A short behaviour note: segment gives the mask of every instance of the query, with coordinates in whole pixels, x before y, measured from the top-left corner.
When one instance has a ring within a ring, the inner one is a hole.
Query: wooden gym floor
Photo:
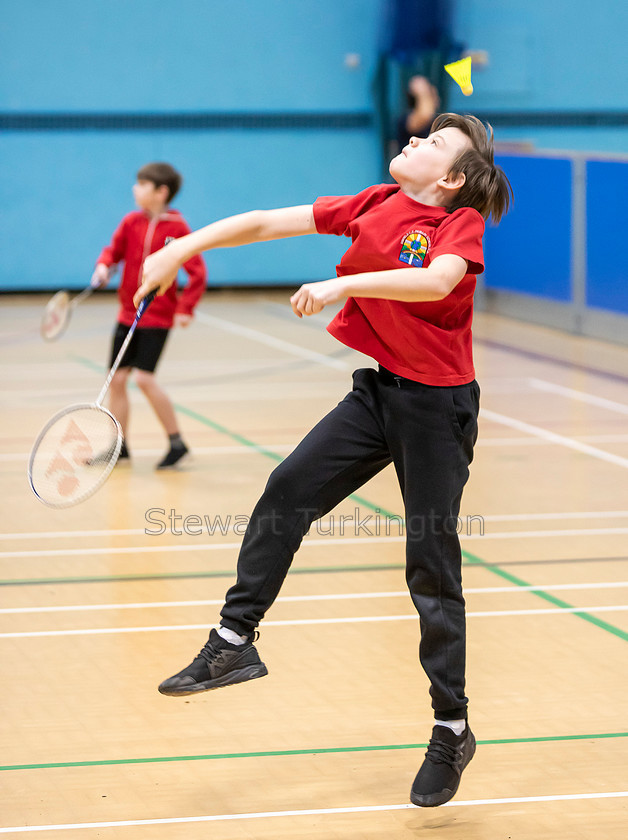
[[[116,307],[113,296],[102,294],[77,307],[67,334],[51,345],[39,339],[38,324],[46,296],[2,297],[0,342],[2,507],[0,646],[2,669],[1,834],[14,837],[219,840],[446,838],[450,840],[621,840],[628,824],[628,569],[628,349],[482,314],[476,315],[476,362],[482,393],[481,433],[460,519],[468,616],[468,695],[478,750],[453,801],[438,809],[415,809],[407,798],[432,728],[426,680],[418,664],[418,622],[404,584],[400,496],[392,468],[387,469],[311,530],[257,643],[269,677],[189,699],[162,697],[155,686],[192,660],[216,621],[225,589],[232,583],[241,531],[271,469],[349,389],[351,370],[371,362],[338,344],[323,330],[332,312],[299,322],[288,309],[288,291],[208,293],[190,330],[171,334],[159,378],[173,398],[194,457],[184,469],[163,474],[152,469],[165,450],[163,434],[139,391],[132,392],[131,464],[119,466],[98,494],[75,508],[52,511],[34,498],[26,482],[26,462],[31,445],[46,419],[67,404],[94,400],[101,387]]]

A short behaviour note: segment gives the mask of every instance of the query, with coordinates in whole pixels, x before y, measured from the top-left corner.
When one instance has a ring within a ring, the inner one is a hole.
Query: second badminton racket
[[[63,290],[58,292],[49,300],[44,309],[40,326],[40,332],[45,341],[54,341],[64,333],[69,324],[72,312],[77,305],[95,291],[100,286],[92,283],[71,299],[67,291]],[[115,266],[109,270],[107,281],[115,272]]]

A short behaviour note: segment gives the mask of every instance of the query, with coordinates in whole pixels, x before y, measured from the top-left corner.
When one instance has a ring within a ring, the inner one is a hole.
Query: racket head
[[[123,437],[121,427],[112,413],[98,403],[71,405],[56,414],[48,421],[39,434],[33,446],[28,463],[28,477],[31,488],[38,499],[49,507],[64,508],[78,504],[92,495],[103,485],[116,464],[122,444]]]
[[[65,330],[69,322],[71,308],[70,305],[70,297],[68,291],[58,291],[48,302],[44,310],[40,327],[40,332],[43,339],[47,341],[52,341],[57,339]]]

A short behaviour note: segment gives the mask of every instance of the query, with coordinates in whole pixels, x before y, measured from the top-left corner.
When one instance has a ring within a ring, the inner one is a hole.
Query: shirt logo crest
[[[422,266],[430,244],[429,239],[423,232],[417,230],[413,230],[403,237],[401,251],[399,256],[399,260],[411,266],[420,267]]]

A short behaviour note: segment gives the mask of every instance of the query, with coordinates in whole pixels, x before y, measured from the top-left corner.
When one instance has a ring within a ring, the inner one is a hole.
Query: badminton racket
[[[107,479],[116,464],[123,441],[122,429],[118,421],[110,411],[102,406],[102,402],[142,316],[156,295],[156,290],[150,292],[140,303],[133,322],[95,402],[71,405],[60,411],[49,420],[39,434],[33,446],[28,463],[28,478],[32,491],[41,502],[53,508],[63,508],[73,506],[86,499],[97,491]]]
[[[69,324],[72,312],[77,305],[95,291],[100,284],[90,284],[72,299],[66,290],[57,292],[47,303],[41,320],[40,331],[42,338],[47,341],[54,341],[64,333]],[[115,271],[113,267],[109,272],[108,280]]]

